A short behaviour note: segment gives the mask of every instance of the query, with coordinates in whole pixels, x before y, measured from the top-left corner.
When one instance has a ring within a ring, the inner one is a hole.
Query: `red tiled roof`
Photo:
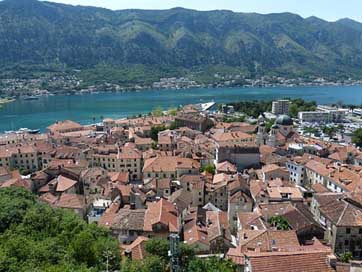
[[[245,253],[246,257],[250,262],[251,270],[254,272],[295,272],[299,271],[308,272],[330,272],[334,271],[331,266],[327,262],[327,256],[331,254],[331,250],[327,249],[326,250],[312,251],[305,251],[283,252],[269,252],[265,253],[249,252]]]
[[[122,248],[126,251],[130,251],[132,255],[132,260],[141,260],[145,258],[147,254],[144,247],[145,242],[149,240],[149,238],[143,236],[139,236],[136,240],[129,245],[123,245]]]
[[[63,193],[60,197],[58,201],[55,205],[58,207],[62,208],[77,209],[84,209],[85,207],[85,203],[84,196],[75,194],[69,194]]]
[[[165,199],[161,199],[160,201],[154,202],[149,203],[145,214],[144,223],[144,231],[152,232],[153,230],[152,226],[159,223],[163,225],[168,226],[169,232],[178,232],[178,221],[177,212],[175,206],[171,203]]]
[[[73,187],[77,182],[78,181],[74,180],[65,177],[61,175],[59,177],[58,175],[57,182],[58,180],[56,191],[59,192],[63,192]]]

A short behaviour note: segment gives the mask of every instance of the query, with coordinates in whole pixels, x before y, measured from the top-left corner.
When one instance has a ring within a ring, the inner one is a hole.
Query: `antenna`
[[[171,272],[178,272],[180,271],[179,256],[179,240],[180,238],[178,234],[171,234],[170,237],[170,248],[169,252],[170,260]]]

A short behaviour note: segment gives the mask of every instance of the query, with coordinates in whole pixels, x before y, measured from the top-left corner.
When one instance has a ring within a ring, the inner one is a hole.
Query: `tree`
[[[362,130],[361,128],[356,130],[355,130],[352,135],[352,142],[358,147],[362,147]]]
[[[353,256],[351,252],[347,252],[343,253],[340,257],[341,262],[345,263],[349,263],[350,260],[352,260]]]
[[[155,107],[157,108],[153,109],[152,114],[152,116],[156,117],[160,117],[163,116],[163,109],[160,107]]]
[[[158,256],[163,259],[163,260],[168,261],[169,258],[168,253],[169,247],[169,243],[167,240],[163,239],[151,239],[145,242],[145,249],[148,254]]]
[[[290,228],[288,223],[282,216],[278,215],[271,217],[268,222],[274,227],[278,229],[279,230],[289,230]]]
[[[88,224],[80,218],[73,212],[60,209],[55,209],[43,203],[38,202],[32,194],[21,188],[0,189],[0,238],[0,271],[90,271],[119,270],[120,266],[119,246],[117,240],[113,238],[108,230],[92,224]]]
[[[291,104],[289,107],[289,115],[292,117],[296,118],[298,115],[298,106],[295,104]]]
[[[201,168],[201,172],[206,172],[210,174],[214,175],[216,170],[215,166],[211,164],[207,164],[209,165],[206,165]]]
[[[21,223],[28,209],[34,205],[36,201],[36,197],[28,191],[24,189],[15,188],[11,187],[9,188],[5,188],[0,190],[0,207],[1,205],[0,214],[0,234],[6,230],[13,224],[17,224]]]
[[[176,108],[170,108],[168,111],[168,115],[175,116],[177,115],[178,109]]]
[[[271,129],[271,128],[275,123],[275,119],[269,119],[271,120],[267,120],[265,124],[265,129],[267,133],[269,133]]]
[[[176,121],[174,121],[170,124],[169,128],[170,130],[174,130],[178,128],[178,125]]]
[[[151,129],[151,133],[150,133],[152,140],[157,141],[158,141],[158,133],[167,129],[164,125],[159,125],[157,126],[152,126]]]
[[[232,272],[236,271],[236,266],[229,260],[220,259],[215,257],[211,257],[213,258],[202,259],[196,258],[189,263],[187,269],[187,271],[200,272],[214,272],[219,271],[228,272]]]

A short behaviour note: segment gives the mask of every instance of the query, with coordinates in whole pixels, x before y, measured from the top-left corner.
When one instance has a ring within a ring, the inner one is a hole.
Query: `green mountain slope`
[[[266,15],[238,13],[227,11],[213,11],[203,12],[178,8],[160,11],[132,10],[113,11],[99,8],[72,6],[32,0],[5,0],[0,3],[0,62],[6,66],[17,64],[28,65],[52,66],[82,69],[94,67],[100,65],[123,67],[139,64],[149,67],[169,67],[177,69],[191,69],[215,65],[242,69],[252,74],[275,74],[362,75],[362,24],[351,20],[342,20],[335,22],[327,22],[314,17],[304,19],[297,15],[287,13]]]

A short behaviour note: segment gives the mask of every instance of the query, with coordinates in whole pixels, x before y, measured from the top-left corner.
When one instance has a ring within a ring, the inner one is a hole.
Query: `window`
[[[349,245],[349,240],[345,240],[345,244],[344,242],[345,246],[347,246]]]
[[[359,229],[359,234],[362,234],[362,228]]]
[[[351,233],[351,229],[350,228],[346,228],[346,234],[350,234]]]

